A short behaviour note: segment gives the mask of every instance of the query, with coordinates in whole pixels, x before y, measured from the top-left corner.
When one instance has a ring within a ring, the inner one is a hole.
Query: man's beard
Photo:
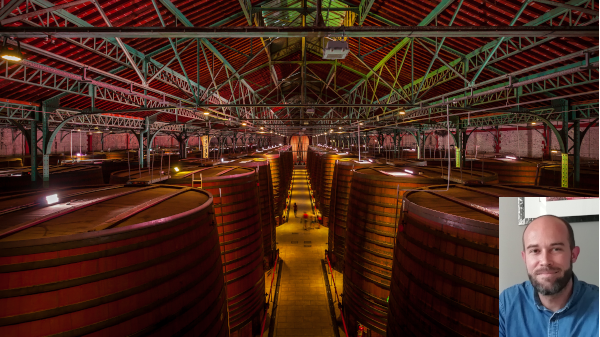
[[[528,273],[529,280],[538,293],[538,294],[546,296],[553,295],[560,293],[566,286],[571,278],[573,274],[572,269],[572,263],[569,268],[564,271],[564,275],[558,278],[551,284],[549,288],[545,288],[543,284],[538,282],[536,278],[532,274]],[[557,269],[551,269],[548,271],[554,271]]]

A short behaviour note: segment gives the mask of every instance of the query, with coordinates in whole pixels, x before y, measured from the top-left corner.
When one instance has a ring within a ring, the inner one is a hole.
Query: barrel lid
[[[438,184],[444,183],[444,180],[440,177],[434,178],[418,174],[420,172],[413,167],[396,167],[388,165],[378,165],[376,166],[371,166],[363,168],[359,168],[355,170],[355,175],[357,174],[366,178],[376,180],[403,182],[425,183]]]
[[[232,166],[235,165],[235,166],[250,167],[265,166],[269,164],[269,158],[240,158],[228,162],[228,165]]]
[[[204,209],[212,203],[212,195],[206,191],[187,187],[164,185],[155,185],[147,187],[133,187],[121,185],[102,186],[44,190],[14,196],[14,200],[0,200],[0,249],[4,248],[7,242],[25,240],[30,243],[60,237],[71,237],[64,240],[72,240],[96,237],[167,223]]]
[[[97,166],[85,165],[69,165],[65,166],[51,165],[49,167],[49,174],[60,174],[69,173],[86,170],[90,170],[92,171],[97,170],[101,170],[101,167]],[[22,167],[8,167],[0,169],[0,177],[6,177],[17,176],[18,174],[25,175],[31,175],[31,166],[24,166]],[[37,171],[42,171],[43,167],[41,165],[37,167]]]
[[[499,211],[499,198],[484,191],[477,188],[469,187],[462,185],[450,185],[446,192],[446,185],[437,185],[419,189],[420,191],[412,191],[405,194],[403,200],[404,210],[435,222],[469,231],[494,237],[498,237]]]
[[[387,160],[389,164],[390,163],[395,166],[427,166],[427,162],[426,160],[416,159],[390,159],[392,160]]]
[[[461,169],[459,168],[451,168],[449,178],[448,177],[448,166],[442,167],[427,166],[425,167],[414,167],[415,171],[419,172],[419,175],[435,178],[441,178],[456,183],[460,183],[464,184],[469,183],[480,183],[478,184],[497,182],[498,178],[498,173],[490,171]]]
[[[210,181],[234,178],[254,174],[254,169],[247,167],[243,167],[226,164],[223,165],[218,165],[209,167],[189,166],[184,166],[179,169],[179,172],[171,172],[171,179],[166,181],[169,183],[174,183],[179,179],[191,179],[193,173],[196,179],[200,179],[200,174],[203,181]]]

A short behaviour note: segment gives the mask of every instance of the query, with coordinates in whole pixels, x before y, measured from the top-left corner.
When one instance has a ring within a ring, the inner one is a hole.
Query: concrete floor
[[[317,337],[334,336],[321,262],[324,256],[327,245],[328,229],[324,227],[317,229],[304,230],[300,220],[305,211],[312,216],[312,210],[308,192],[306,169],[294,169],[291,205],[295,202],[298,206],[298,218],[294,217],[293,208],[290,212],[290,221],[277,228],[277,240],[283,265],[278,304],[276,315],[275,337],[291,336],[312,336]]]

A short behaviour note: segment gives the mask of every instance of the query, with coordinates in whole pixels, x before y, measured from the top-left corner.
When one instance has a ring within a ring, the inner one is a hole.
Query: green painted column
[[[49,188],[49,153],[45,150],[48,148],[52,148],[47,146],[49,138],[48,121],[45,105],[42,110],[42,133],[43,131],[42,151],[44,151],[43,156],[43,188]]]
[[[564,100],[559,101],[560,106],[558,107],[559,111],[562,111],[562,126],[561,133],[562,141],[564,145],[564,151],[561,155],[562,160],[561,171],[561,187],[568,188],[568,177],[569,173],[568,171],[569,167],[568,163],[569,137],[568,133],[569,129],[568,124],[569,122],[568,101]]]
[[[31,167],[31,181],[36,183],[37,179],[37,122],[39,114],[37,110],[35,113],[35,120],[31,121],[30,124],[31,128],[30,133],[30,139],[29,146],[30,144]]]
[[[580,120],[576,119],[574,122],[574,138],[573,136],[574,144],[574,181],[573,188],[580,188],[580,153],[581,139],[580,124]]]

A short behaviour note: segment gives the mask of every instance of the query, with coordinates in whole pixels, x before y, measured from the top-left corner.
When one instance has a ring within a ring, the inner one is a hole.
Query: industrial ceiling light
[[[531,122],[532,125],[536,125],[536,122],[534,121]]]
[[[348,41],[328,41],[326,47],[323,51],[323,59],[327,59],[331,60],[338,59],[345,59],[349,51]]]
[[[242,126],[246,126],[247,125],[244,121],[244,123],[242,123]]]
[[[263,130],[264,130],[264,127],[261,126],[260,129]]]
[[[16,49],[11,49],[7,43],[7,37],[5,37],[3,43],[0,53],[1,58],[6,60],[11,61],[17,62],[22,60],[23,58],[23,54],[21,53],[20,46],[20,42],[16,40],[17,44],[17,45]]]
[[[209,112],[208,111],[204,111],[203,115],[204,114],[205,115],[209,115]]]
[[[365,124],[362,122],[360,122],[359,125],[362,126]]]
[[[405,111],[401,110],[399,112],[400,115],[405,115]]]

